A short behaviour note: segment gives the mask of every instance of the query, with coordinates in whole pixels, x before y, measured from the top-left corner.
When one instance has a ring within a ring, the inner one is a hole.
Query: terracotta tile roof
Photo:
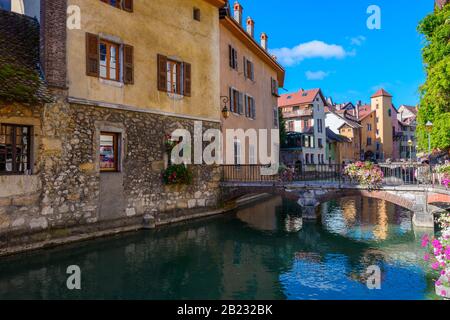
[[[371,112],[364,114],[366,115],[360,116],[359,120],[361,121],[367,117],[371,114],[376,112],[374,109],[373,111],[369,111]]]
[[[301,88],[301,90],[295,93],[290,93],[281,95],[278,100],[278,106],[280,107],[294,105],[301,105],[308,104],[312,103],[320,91],[320,89],[302,90]]]
[[[7,11],[0,9],[0,100],[11,102],[19,102],[31,104],[50,101],[51,100],[40,70],[39,63],[40,29],[39,24],[36,20],[23,15]]]
[[[383,89],[378,90],[374,95],[373,94],[371,98],[373,98],[381,96],[392,97],[392,95],[391,95],[386,91]]]
[[[368,114],[370,114],[372,110],[371,111],[371,106],[369,105],[362,105],[358,107],[359,109],[359,118],[363,118],[364,117]]]

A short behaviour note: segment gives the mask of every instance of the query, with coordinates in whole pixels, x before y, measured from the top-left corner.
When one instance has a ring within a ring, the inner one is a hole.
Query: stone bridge
[[[376,190],[369,190],[363,187],[350,184],[344,184],[336,182],[315,182],[294,182],[290,183],[270,182],[222,182],[222,198],[224,202],[232,201],[240,197],[251,194],[266,193],[282,196],[296,201],[304,210],[304,218],[314,219],[317,217],[316,208],[323,202],[348,196],[353,196],[357,195],[384,200],[395,204],[405,208],[413,212],[413,222],[416,227],[434,227],[434,215],[438,214],[446,209],[450,208],[450,191],[442,188],[435,188],[431,186],[423,185],[384,186]]]

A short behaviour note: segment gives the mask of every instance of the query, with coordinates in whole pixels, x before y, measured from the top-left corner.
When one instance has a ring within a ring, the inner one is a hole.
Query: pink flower
[[[441,249],[442,247],[442,246],[439,240],[436,239],[432,241],[432,243],[433,247],[437,249]]]
[[[445,275],[446,273],[445,269],[444,271],[443,269],[441,272],[441,275]]]
[[[439,262],[434,262],[432,265],[432,269],[437,270],[439,269]]]
[[[430,254],[426,253],[424,256],[424,260],[427,261],[431,260],[430,259]]]
[[[441,296],[446,296],[447,294],[448,293],[444,290],[441,291]]]
[[[441,286],[442,284],[443,283],[439,280],[438,279],[435,283],[436,286]]]

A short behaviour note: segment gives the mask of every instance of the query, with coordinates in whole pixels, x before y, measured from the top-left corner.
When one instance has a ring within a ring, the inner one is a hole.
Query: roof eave
[[[219,8],[220,8],[226,5],[226,0],[204,0],[207,2]]]
[[[285,71],[283,67],[252,37],[232,18],[227,15],[222,17],[220,21],[225,27],[237,37],[245,44],[256,54],[277,72],[277,79],[280,87],[284,87],[285,75]]]

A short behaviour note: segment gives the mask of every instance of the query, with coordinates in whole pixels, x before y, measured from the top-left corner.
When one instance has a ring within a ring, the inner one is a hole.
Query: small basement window
[[[199,8],[195,8],[194,6],[193,11],[193,19],[197,21],[201,21],[201,10]]]
[[[100,137],[100,172],[119,172],[119,142],[120,134],[116,133],[101,132]]]
[[[0,124],[0,174],[31,174],[31,127],[27,126],[7,124]]]

